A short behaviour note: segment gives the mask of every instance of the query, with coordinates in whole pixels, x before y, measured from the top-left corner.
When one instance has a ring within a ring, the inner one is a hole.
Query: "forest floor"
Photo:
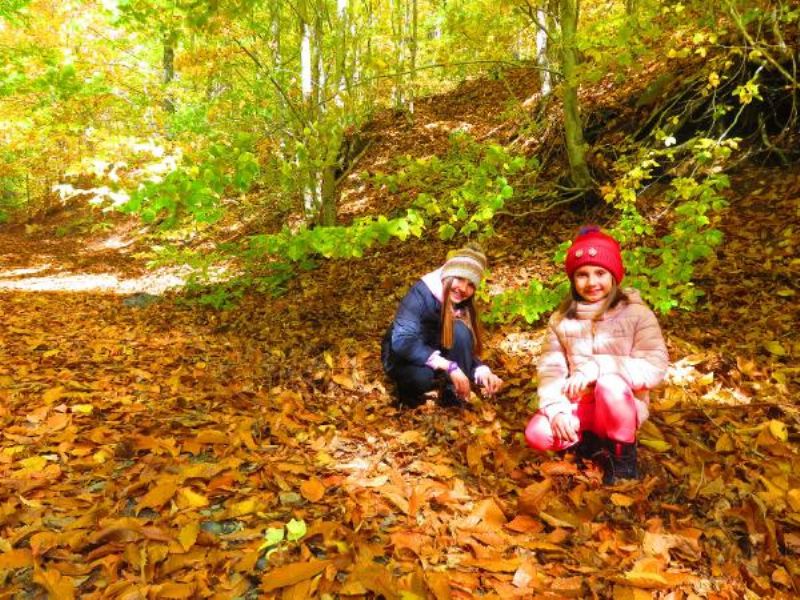
[[[555,456],[537,456],[525,448],[520,434],[534,407],[535,365],[544,325],[491,328],[487,360],[507,382],[498,398],[473,397],[469,409],[443,409],[432,403],[411,411],[396,410],[379,367],[379,339],[409,284],[444,258],[444,244],[416,240],[371,251],[363,261],[328,261],[288,283],[288,293],[276,298],[247,295],[234,310],[219,311],[133,292],[157,293],[179,281],[179,273],[151,273],[125,240],[132,230],[53,233],[66,217],[0,232],[0,598],[373,598],[687,598],[798,597],[800,582],[800,442],[798,313],[800,169],[747,166],[735,173],[722,223],[726,241],[696,281],[706,294],[698,309],[660,317],[672,359],[668,381],[653,395],[653,415],[640,432],[641,481],[603,488],[598,469]],[[536,223],[506,222],[487,250],[493,265],[493,285],[520,285],[528,272],[552,270],[549,239],[565,239],[586,216],[564,210]],[[266,530],[284,528],[294,518],[307,528],[298,540],[273,541],[264,557]]]

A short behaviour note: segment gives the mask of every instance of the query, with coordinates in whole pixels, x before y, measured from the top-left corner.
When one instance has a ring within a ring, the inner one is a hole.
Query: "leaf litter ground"
[[[175,282],[146,272],[124,244],[99,244],[112,235],[51,237],[45,228],[30,235],[14,229],[1,233],[0,411],[0,597],[17,598],[473,598],[693,598],[796,597],[800,583],[800,470],[798,466],[798,374],[797,299],[800,172],[750,167],[736,175],[723,225],[727,241],[697,280],[706,295],[698,311],[662,317],[673,363],[667,383],[654,395],[653,418],[641,429],[642,482],[603,488],[598,470],[565,457],[532,455],[521,442],[521,432],[533,408],[536,357],[543,333],[542,324],[491,329],[489,360],[508,383],[505,392],[495,400],[474,396],[469,411],[432,406],[404,412],[394,409],[379,367],[379,338],[408,285],[445,256],[444,244],[414,241],[373,251],[362,261],[326,263],[290,283],[288,294],[276,299],[248,295],[235,311],[213,312],[167,300],[130,302],[132,292],[158,292]],[[542,223],[506,222],[487,250],[493,261],[493,286],[522,285],[528,273],[552,272],[547,249],[569,236],[584,217],[567,211],[549,214]],[[262,548],[266,530],[285,526],[294,518],[308,527],[302,539]],[[389,156],[405,144],[389,135],[380,150]],[[447,137],[431,135],[430,144],[441,149]]]
[[[162,300],[139,308],[110,293],[4,291],[0,377],[3,428],[0,455],[0,569],[5,597],[104,598],[282,597],[521,597],[690,597],[795,596],[798,577],[800,506],[797,393],[797,205],[800,177],[783,171],[749,170],[738,177],[724,224],[728,241],[700,278],[708,300],[698,311],[662,317],[673,360],[669,383],[656,393],[653,418],[642,430],[643,481],[614,488],[600,487],[598,471],[555,456],[535,457],[519,441],[535,386],[534,362],[543,327],[504,327],[491,331],[492,360],[509,384],[498,399],[475,398],[469,411],[428,406],[408,413],[394,410],[378,366],[378,339],[405,287],[445,250],[418,242],[386,248],[359,262],[330,262],[292,283],[288,294],[276,300],[249,297],[236,312],[208,312]],[[23,282],[42,259],[13,232],[0,237],[4,273]],[[260,550],[266,528],[283,526],[294,517],[309,528],[300,542],[284,543],[265,560]],[[53,269],[63,258],[55,247],[47,258]],[[77,267],[97,266],[86,253]]]

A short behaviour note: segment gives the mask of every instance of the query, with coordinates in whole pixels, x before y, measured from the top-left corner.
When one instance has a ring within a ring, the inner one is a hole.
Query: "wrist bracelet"
[[[458,369],[459,369],[459,367],[457,363],[453,361],[451,361],[448,365],[447,369],[447,373],[449,374]]]

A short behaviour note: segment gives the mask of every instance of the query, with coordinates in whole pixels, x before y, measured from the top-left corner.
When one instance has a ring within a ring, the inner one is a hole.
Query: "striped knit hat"
[[[441,277],[443,279],[450,277],[458,277],[469,281],[477,288],[480,284],[485,269],[487,265],[487,260],[485,254],[476,247],[469,246],[448,253],[448,258],[442,268]]]

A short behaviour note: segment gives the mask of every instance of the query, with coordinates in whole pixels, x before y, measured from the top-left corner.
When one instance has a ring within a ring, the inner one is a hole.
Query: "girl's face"
[[[575,289],[580,297],[587,302],[596,302],[605,299],[609,294],[613,284],[613,277],[609,271],[602,267],[594,265],[584,265],[576,270],[573,275],[573,281]]]
[[[475,286],[469,281],[465,279],[454,276],[451,284],[449,297],[453,304],[458,304],[471,298],[475,292]]]

